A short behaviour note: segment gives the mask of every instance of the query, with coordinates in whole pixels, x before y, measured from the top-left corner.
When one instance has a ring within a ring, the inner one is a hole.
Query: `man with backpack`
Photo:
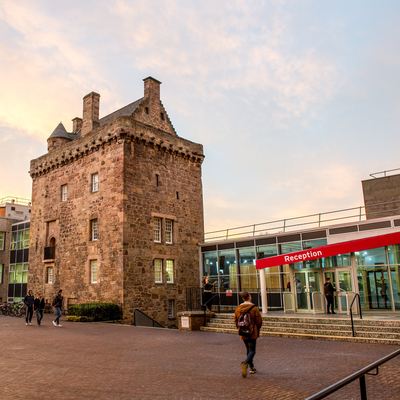
[[[250,374],[254,374],[257,372],[254,366],[253,361],[256,351],[256,341],[259,336],[259,332],[262,325],[262,318],[258,308],[251,302],[252,299],[250,294],[246,291],[241,294],[241,296],[244,302],[235,308],[235,323],[239,333],[240,337],[243,341],[246,347],[247,353],[247,357],[245,361],[241,363],[242,375],[244,379],[247,375],[247,370],[250,366]]]

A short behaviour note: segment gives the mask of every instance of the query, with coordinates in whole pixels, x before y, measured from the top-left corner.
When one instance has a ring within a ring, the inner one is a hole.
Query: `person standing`
[[[208,311],[211,312],[212,304],[213,303],[212,298],[212,290],[217,281],[215,281],[212,285],[209,281],[209,277],[205,275],[202,280],[203,286],[203,305],[206,304]]]
[[[56,326],[60,327],[62,326],[59,322],[59,320],[62,315],[62,307],[63,301],[62,290],[59,290],[58,294],[57,295],[53,301],[53,305],[55,309],[57,316],[55,320],[53,321],[53,325]]]
[[[41,321],[43,317],[44,306],[44,299],[42,295],[42,293],[39,293],[37,298],[34,301],[34,308],[36,312],[38,326],[42,325],[41,324]]]
[[[240,337],[243,341],[246,347],[247,357],[245,361],[241,363],[242,375],[244,379],[247,375],[247,370],[250,366],[250,374],[255,374],[257,371],[254,365],[253,361],[256,351],[256,341],[259,336],[259,332],[262,326],[262,318],[259,309],[251,302],[252,298],[250,294],[246,291],[241,294],[241,296],[244,302],[236,307],[234,316],[235,320],[235,324],[237,328],[239,328],[238,324],[240,316],[246,313],[249,315],[253,329],[253,331],[250,335],[246,336],[241,335]]]
[[[31,321],[32,319],[34,308],[34,297],[32,293],[32,290],[29,290],[27,295],[24,298],[24,303],[26,307],[26,315],[25,319],[26,321],[26,325],[32,325]]]
[[[324,286],[324,293],[327,300],[327,314],[336,314],[334,311],[334,290],[335,290],[331,283],[331,279],[329,278],[327,278],[325,283]],[[331,308],[332,312],[330,312],[330,308]]]

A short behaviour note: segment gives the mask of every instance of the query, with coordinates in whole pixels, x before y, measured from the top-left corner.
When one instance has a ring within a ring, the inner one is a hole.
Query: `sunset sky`
[[[31,198],[30,160],[46,153],[46,140],[61,120],[68,131],[72,130],[72,118],[82,115],[82,98],[92,90],[101,94],[100,117],[143,97],[143,77],[152,76],[161,81],[161,99],[179,136],[204,144],[203,182],[206,231],[358,206],[363,204],[361,181],[369,178],[369,174],[400,167],[399,151],[400,131],[400,1],[347,1],[296,0],[290,1],[178,0],[112,1],[94,0],[59,2],[47,0],[14,1],[2,0],[0,4],[0,198],[7,196]]]

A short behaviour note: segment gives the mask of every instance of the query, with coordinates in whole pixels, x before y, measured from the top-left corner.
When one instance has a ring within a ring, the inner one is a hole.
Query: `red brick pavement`
[[[395,346],[263,337],[258,340],[255,361],[258,373],[243,379],[240,374],[240,363],[244,359],[245,347],[236,335],[205,332],[183,332],[172,330],[92,323],[75,323],[63,321],[63,328],[57,328],[52,325],[50,316],[46,315],[42,326],[26,326],[22,318],[0,316],[0,399],[86,399],[296,399],[303,399],[395,350]],[[367,376],[368,399],[400,399],[400,356],[390,361],[381,368],[378,377]],[[328,399],[359,399],[358,382],[332,395]]]

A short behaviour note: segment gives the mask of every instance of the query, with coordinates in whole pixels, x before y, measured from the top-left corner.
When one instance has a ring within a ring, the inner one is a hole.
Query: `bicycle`
[[[26,305],[23,303],[15,303],[12,309],[12,311],[13,315],[17,317],[21,317],[26,314]]]
[[[0,305],[0,309],[3,315],[11,315],[11,305],[8,303],[3,303]]]

